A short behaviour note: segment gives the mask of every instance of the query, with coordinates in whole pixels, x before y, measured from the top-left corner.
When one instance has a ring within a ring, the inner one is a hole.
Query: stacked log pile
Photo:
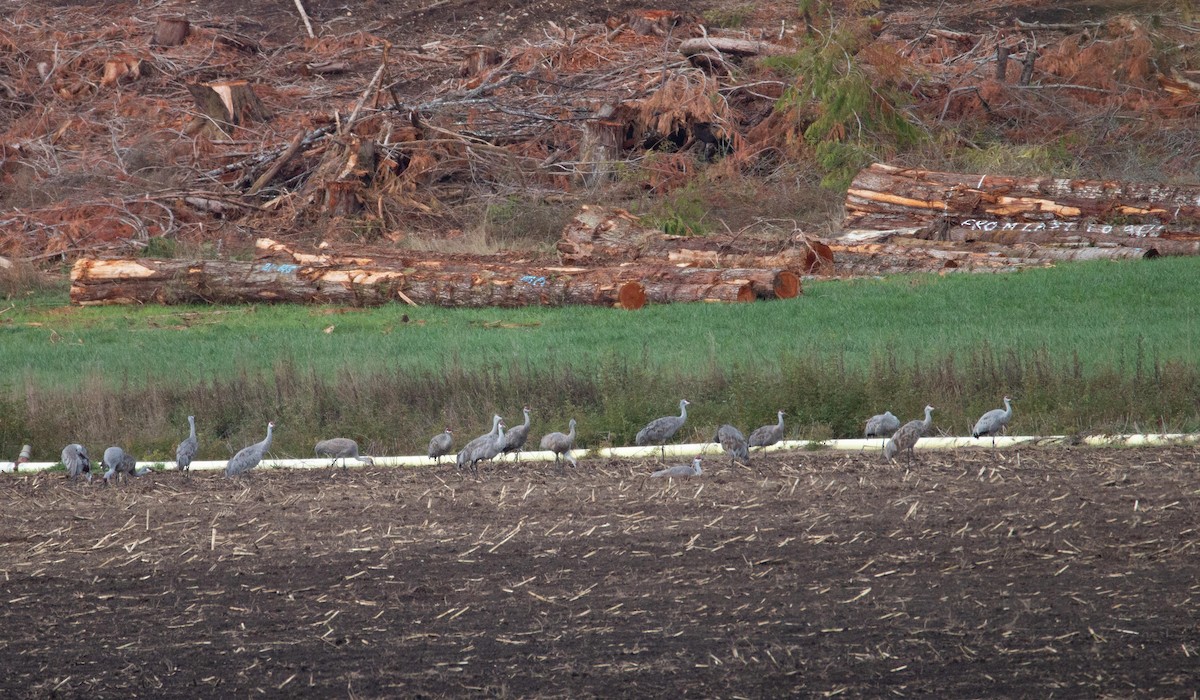
[[[1062,260],[1118,259],[1200,254],[1200,188],[1140,183],[945,173],[876,163],[860,172],[847,191],[844,235],[830,247],[839,257],[838,274],[854,274],[859,268],[876,274],[898,268],[920,269],[955,268],[1002,270],[1045,265]]]

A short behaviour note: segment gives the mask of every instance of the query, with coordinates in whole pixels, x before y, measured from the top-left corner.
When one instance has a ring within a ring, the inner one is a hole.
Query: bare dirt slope
[[[798,453],[761,460],[749,471],[712,457],[705,477],[677,483],[646,479],[649,464],[589,463],[568,477],[540,465],[487,473],[482,482],[462,481],[448,470],[266,471],[235,483],[214,475],[157,474],[118,488],[70,487],[56,474],[5,479],[0,494],[6,526],[0,538],[3,580],[0,691],[9,696],[170,696],[223,695],[398,697],[484,695],[555,697],[636,696],[931,695],[945,697],[1179,697],[1200,686],[1196,625],[1199,477],[1195,449],[972,452],[926,456],[910,469],[882,466],[874,456]]]

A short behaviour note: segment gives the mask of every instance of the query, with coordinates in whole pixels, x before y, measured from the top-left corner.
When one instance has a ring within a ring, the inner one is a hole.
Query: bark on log
[[[741,56],[747,56],[764,55],[769,56],[789,53],[786,48],[766,42],[717,37],[699,37],[685,40],[680,43],[678,50],[682,55],[687,56],[703,53],[720,53]]]
[[[266,120],[270,115],[258,98],[248,80],[234,80],[197,84],[188,84],[187,87],[202,114],[206,117],[197,120],[196,132],[207,128],[214,138],[226,138],[232,135],[235,128],[240,125]]]
[[[874,230],[966,225],[983,230],[1003,229],[1071,235],[1088,232],[1133,238],[1165,238],[1179,240],[1200,240],[1200,187],[1126,182],[969,175],[902,168],[876,163],[860,172],[847,191],[845,228]]]
[[[637,217],[621,209],[585,205],[565,228],[557,246],[562,262],[574,264],[611,264],[632,261],[662,261],[706,267],[781,268],[800,274],[810,274],[833,266],[833,255],[827,245],[815,239],[785,242],[733,236],[706,236],[702,237],[668,236],[661,231],[643,226]]]
[[[1158,255],[1171,256],[1181,256],[1200,255],[1200,240],[1175,240],[1160,236],[1155,238],[1132,238],[1127,235],[1120,236],[1109,234],[1083,232],[1068,234],[1051,231],[1024,231],[1012,229],[983,230],[958,226],[937,234],[949,241],[959,243],[981,243],[1008,246],[1023,244],[1053,245],[1072,248],[1095,247],[1137,247],[1155,251]],[[931,234],[926,232],[917,234],[923,237]]]
[[[190,32],[190,24],[186,18],[160,18],[156,24],[152,40],[152,44],[166,47],[181,45],[186,39]]]
[[[1011,269],[1020,267],[1043,266],[1049,263],[1030,257],[1023,257],[997,252],[968,251],[903,245],[899,243],[834,244],[830,245],[838,256],[839,263],[836,272],[844,274],[851,267],[873,261],[880,266],[895,270],[914,271],[931,271],[947,268],[958,268],[966,270],[976,270],[1000,268]]]
[[[72,270],[71,301],[81,305],[160,303],[316,302],[368,306],[406,298],[423,305],[477,307],[582,304],[639,308],[636,304],[696,301],[748,301],[756,298],[750,282],[741,279],[717,279],[711,283],[647,276],[643,282],[632,270],[587,269],[577,274],[538,275],[491,270],[331,268],[269,262],[189,261],[151,259],[123,260],[79,259]]]

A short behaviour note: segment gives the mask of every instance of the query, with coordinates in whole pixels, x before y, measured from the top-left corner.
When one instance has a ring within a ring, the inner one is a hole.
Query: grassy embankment
[[[522,403],[534,407],[534,435],[564,427],[567,417],[579,417],[582,444],[627,444],[647,419],[673,412],[681,396],[694,402],[683,440],[701,440],[723,421],[749,429],[772,420],[776,409],[788,411],[790,437],[854,437],[866,416],[888,408],[907,420],[929,402],[937,407],[934,431],[966,435],[975,417],[1009,393],[1016,401],[1015,432],[1032,433],[1200,429],[1200,303],[1200,259],[1163,259],[1151,261],[1079,264],[1007,275],[910,276],[881,280],[812,282],[799,300],[745,305],[693,305],[649,308],[633,313],[597,308],[448,310],[431,308],[334,309],[297,306],[69,308],[61,292],[14,299],[15,307],[1,315],[0,447],[8,457],[23,441],[35,444],[39,458],[52,458],[64,443],[122,444],[144,458],[168,458],[186,429],[186,414],[197,414],[205,458],[219,458],[260,437],[269,418],[278,422],[276,454],[304,456],[321,437],[350,435],[375,454],[414,453],[446,424],[464,440],[487,429],[493,410],[515,421]]]

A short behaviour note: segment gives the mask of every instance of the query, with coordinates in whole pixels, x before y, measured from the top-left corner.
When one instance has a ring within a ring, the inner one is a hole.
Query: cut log
[[[393,251],[387,256],[340,253],[330,250],[318,253],[307,253],[268,238],[260,238],[255,243],[260,257],[313,266],[361,266],[381,269],[468,272],[482,271],[514,278],[551,279],[567,276],[578,282],[591,281],[598,283],[651,282],[667,284],[708,286],[732,284],[748,285],[756,299],[793,299],[802,292],[800,277],[788,269],[751,269],[729,268],[710,269],[659,264],[631,263],[601,267],[559,266],[541,266],[511,263],[499,260],[440,258],[422,252],[425,257],[399,256]]]
[[[196,121],[197,126],[190,130],[199,131],[207,128],[214,139],[226,138],[232,135],[234,128],[240,125],[266,120],[270,114],[255,94],[248,80],[236,80],[186,85],[199,110],[205,116]]]
[[[640,272],[634,269],[524,270],[517,272],[483,269],[396,269],[319,267],[273,262],[189,261],[150,259],[122,260],[79,259],[72,269],[71,302],[84,305],[163,303],[317,302],[367,306],[403,299],[421,305],[476,307],[580,304],[638,308],[640,304],[703,301],[751,301],[757,296],[750,282],[742,279],[713,277],[711,281],[682,280],[654,269]]]
[[[1127,182],[969,175],[902,168],[877,163],[861,171],[850,185],[846,201],[845,229],[876,230],[930,227],[933,232],[945,227],[967,226],[981,230],[1003,230],[1058,233],[1068,236],[1086,232],[1140,239],[1200,240],[1200,187]]]
[[[190,32],[190,25],[187,19],[179,17],[172,18],[160,18],[156,24],[152,39],[152,44],[166,47],[182,45]]]
[[[699,37],[685,40],[680,43],[678,50],[682,55],[687,56],[703,53],[719,53],[740,56],[751,56],[760,55],[769,56],[785,54],[789,52],[786,48],[766,42],[716,37]]]
[[[1160,236],[1152,239],[1097,233],[1081,232],[1066,234],[1054,231],[1022,231],[1015,227],[1007,229],[1001,227],[991,230],[983,230],[972,227],[956,226],[936,234],[945,240],[958,243],[983,243],[1004,246],[1015,246],[1021,244],[1051,245],[1076,248],[1091,247],[1135,247],[1155,251],[1157,255],[1176,256],[1200,255],[1200,240],[1177,240]],[[921,231],[916,234],[923,237],[933,235],[929,231]]]

